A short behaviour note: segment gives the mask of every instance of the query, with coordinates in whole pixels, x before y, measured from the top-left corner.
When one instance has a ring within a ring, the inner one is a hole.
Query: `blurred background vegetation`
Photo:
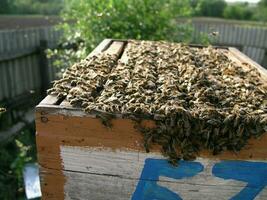
[[[224,0],[131,0],[96,0],[92,1],[86,0],[64,0],[64,5],[61,16],[64,22],[60,25],[64,30],[65,36],[62,41],[64,46],[71,46],[70,43],[75,44],[73,49],[62,48],[58,50],[48,52],[49,56],[57,56],[55,63],[56,66],[65,68],[75,61],[84,57],[104,38],[124,38],[158,40],[167,40],[177,42],[194,43],[207,44],[216,38],[209,35],[202,35],[193,42],[191,21],[192,17],[208,17],[266,22],[267,20],[267,7],[267,0],[262,0],[256,4],[252,4],[247,2],[243,2],[228,3]],[[177,23],[177,19],[185,21],[187,23]]]
[[[161,40],[166,40],[178,42],[207,44],[215,38],[209,35],[202,35],[193,42],[192,32],[193,32],[190,19],[193,17],[212,17],[230,19],[267,22],[267,0],[261,0],[258,4],[242,3],[228,3],[223,0],[0,0],[0,15],[17,15],[23,19],[23,15],[31,16],[42,15],[40,16],[54,15],[58,16],[62,19],[62,23],[58,26],[64,30],[64,34],[58,49],[50,50],[47,51],[47,56],[56,58],[55,65],[62,68],[65,68],[74,62],[83,58],[102,40],[106,38]],[[35,135],[34,124],[29,124],[24,130],[19,132],[16,137],[4,142],[0,142],[0,199],[24,199],[24,194],[22,176],[22,170],[26,162],[36,162]],[[0,115],[0,122],[3,121],[5,114]],[[186,23],[177,23],[177,20],[182,20]]]
[[[267,21],[267,0],[261,0],[257,3],[251,3],[245,1],[239,2],[230,3],[223,0],[187,0],[181,1],[177,0],[177,5],[183,3],[186,7],[190,9],[193,16],[217,17],[221,18],[243,20],[248,20]],[[71,1],[72,6],[74,2],[71,0],[0,0],[0,14],[14,14],[21,15],[25,14],[29,15],[31,14],[46,15],[59,15],[62,10],[69,6]],[[97,3],[103,4],[99,1],[85,1],[87,5],[90,3],[94,4]],[[160,3],[162,3],[161,0],[154,1],[156,7]],[[131,0],[125,0],[122,4],[130,3],[131,5]],[[146,0],[142,2],[136,0],[136,4],[138,3],[145,4]],[[76,4],[78,5],[81,2],[78,0]],[[120,2],[119,0],[114,2]]]
[[[33,14],[44,15],[58,15],[62,9],[64,5],[64,0],[1,0],[0,3],[0,14],[14,14],[21,15],[25,14],[29,15]]]
[[[37,158],[34,131],[35,133],[34,124],[30,124],[24,128],[16,137],[4,142],[0,142],[0,199],[5,200],[11,200],[16,199],[21,200],[25,199],[25,194],[23,182],[23,169],[26,163],[32,162],[36,162]]]

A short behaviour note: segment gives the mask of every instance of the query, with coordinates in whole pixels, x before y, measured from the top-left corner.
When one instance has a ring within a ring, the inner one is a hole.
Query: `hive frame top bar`
[[[91,113],[86,113],[80,108],[71,107],[70,103],[65,100],[59,99],[55,96],[51,95],[47,95],[36,107],[36,112],[40,112],[43,114],[58,114],[67,116],[71,116],[84,117],[86,116],[95,118],[99,113],[104,113],[103,111],[98,111]],[[232,47],[218,46],[214,46],[215,49],[220,49],[232,60],[243,66],[245,64],[249,64],[257,69],[261,75],[263,80],[267,83],[267,70],[257,63],[248,57],[237,49]],[[112,39],[104,39],[87,57],[87,58],[98,54],[102,52],[108,52],[106,53],[117,55],[119,60],[121,55],[122,55],[127,44],[128,40]],[[131,114],[112,114],[118,118],[124,118],[124,116],[128,116]],[[200,45],[192,44],[188,46],[197,48],[201,48],[206,46]],[[151,119],[151,116],[143,116],[141,117]]]

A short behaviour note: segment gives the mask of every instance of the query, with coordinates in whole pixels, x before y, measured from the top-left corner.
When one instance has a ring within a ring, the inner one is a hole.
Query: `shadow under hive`
[[[265,154],[258,150],[255,153],[253,143],[260,149],[262,141],[253,139],[261,136],[266,130],[267,115],[266,104],[267,89],[266,84],[266,70],[246,57],[234,48],[204,47],[165,42],[104,40],[87,58],[67,69],[61,80],[55,81],[53,88],[48,91],[49,95],[37,108],[37,137],[39,160],[41,167],[55,169],[58,174],[60,185],[64,185],[65,179],[61,174],[66,167],[62,157],[61,146],[74,146],[95,148],[126,149],[136,151],[159,152],[168,157],[170,164],[177,165],[179,159],[190,160],[195,159],[197,155],[204,156],[211,153],[215,155],[225,151],[216,158],[232,157],[237,156],[238,159],[263,159]],[[48,198],[50,193],[55,195],[51,186],[44,185],[43,189]],[[249,142],[253,146],[247,149],[240,150]],[[45,175],[44,182],[49,182],[49,176]],[[52,161],[49,157],[53,155],[57,155]],[[51,154],[44,156],[45,152]],[[230,153],[241,151],[237,154]]]

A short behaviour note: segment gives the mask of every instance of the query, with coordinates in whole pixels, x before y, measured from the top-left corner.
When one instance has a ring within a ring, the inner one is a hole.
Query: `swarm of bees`
[[[113,66],[115,66],[116,62],[115,56],[107,54],[99,54],[98,56],[94,56],[87,58],[79,63],[75,64],[71,67],[66,70],[63,75],[63,78],[54,82],[54,87],[48,90],[48,94],[57,95],[59,99],[63,99],[67,98],[68,101],[74,106],[79,106],[85,108],[89,103],[93,103],[96,97],[98,96],[99,92],[103,90],[103,86],[105,83]]]
[[[175,165],[179,159],[191,160],[195,158],[198,152],[203,148],[211,150],[215,155],[225,150],[239,151],[251,137],[258,137],[267,131],[267,85],[262,81],[260,73],[254,67],[247,64],[245,67],[231,60],[224,51],[211,47],[198,48],[179,43],[140,41],[130,40],[127,45],[121,59],[117,60],[113,56],[103,53],[84,60],[66,70],[62,79],[55,82],[53,88],[48,91],[49,94],[56,94],[60,98],[66,98],[72,105],[81,107],[87,112],[94,112],[115,114],[119,113],[126,117],[136,116],[136,128],[144,135],[144,147],[148,153],[152,144],[161,144],[163,154],[169,157],[169,161]],[[157,125],[153,128],[142,127],[140,121],[143,117],[153,119]]]

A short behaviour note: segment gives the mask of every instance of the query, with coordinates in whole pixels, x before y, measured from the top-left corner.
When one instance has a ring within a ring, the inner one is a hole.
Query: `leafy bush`
[[[0,13],[3,14],[41,14],[52,15],[59,14],[59,13],[63,6],[63,1],[65,0],[1,0],[0,3]]]
[[[267,0],[261,0],[258,4],[257,8],[255,9],[253,19],[256,20],[260,21],[267,22]]]
[[[9,0],[1,0],[0,3],[0,14],[2,14],[9,13],[11,9],[11,1]]]
[[[224,10],[227,6],[226,2],[223,0],[198,0],[200,1],[195,0],[191,0],[191,5],[195,8],[194,10],[194,14],[197,16],[217,17],[222,17],[223,15]]]
[[[70,25],[66,24],[66,29],[70,35],[77,35],[86,40],[86,47],[90,50],[104,38],[129,38],[140,39],[161,40],[166,39],[174,41],[187,41],[190,37],[187,33],[187,29],[183,27],[178,27],[175,21],[177,17],[189,16],[191,12],[188,1],[180,0],[99,0],[71,0],[63,15],[66,20],[72,20],[76,22]],[[76,33],[72,34],[73,29]]]
[[[55,62],[57,66],[67,66],[71,63],[84,57],[100,42],[105,38],[156,40],[164,40],[187,43],[192,41],[192,34],[193,30],[190,23],[178,23],[176,19],[191,16],[191,9],[189,0],[104,0],[67,0],[65,6],[63,13],[63,17],[66,23],[61,26],[64,30],[65,34],[63,41],[68,41],[63,44],[63,48],[55,50],[57,52],[48,51],[48,55],[51,56],[56,55],[58,59]]]
[[[251,20],[253,15],[251,8],[249,8],[247,3],[235,3],[237,4],[227,6],[223,14],[224,18],[230,19],[247,20]]]

